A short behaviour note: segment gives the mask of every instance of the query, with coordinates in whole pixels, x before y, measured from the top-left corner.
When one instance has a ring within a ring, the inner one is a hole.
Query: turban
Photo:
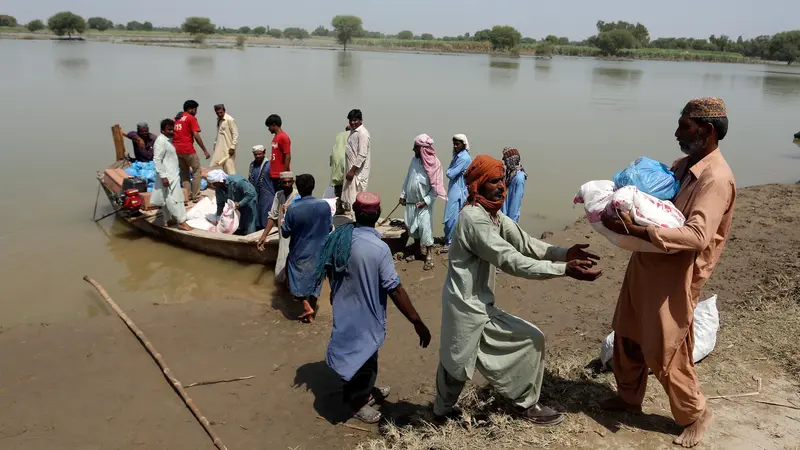
[[[224,171],[220,169],[215,169],[208,172],[207,176],[206,176],[208,183],[224,183],[228,180],[228,175]]]
[[[689,118],[699,119],[718,118],[727,117],[726,105],[722,99],[714,97],[703,97],[694,99],[688,102],[682,111],[682,115],[688,115]]]
[[[265,151],[265,147],[262,145],[255,145],[257,146],[253,146],[252,151],[253,149],[253,153],[255,153],[261,151]]]
[[[380,202],[381,200],[378,194],[373,193],[369,192],[362,192],[357,194],[353,207],[354,211],[363,212],[378,212],[380,209]]]
[[[520,161],[520,155],[517,149],[512,147],[505,147],[503,151],[503,161],[505,165],[505,180],[508,187],[512,181],[520,171],[526,173]]]
[[[465,172],[465,179],[468,189],[468,194],[467,203],[473,205],[477,202],[493,216],[501,209],[505,199],[505,192],[504,190],[502,198],[495,201],[491,201],[482,196],[479,192],[481,187],[489,181],[496,178],[503,178],[505,174],[505,167],[503,162],[486,155],[478,155],[472,162]]]
[[[420,149],[420,155],[423,167],[427,174],[432,188],[438,197],[447,200],[447,193],[444,186],[443,179],[443,173],[442,165],[435,152],[433,139],[426,134],[422,134],[415,137],[414,142]]]
[[[466,149],[469,149],[469,143],[467,138],[466,135],[462,134],[457,134],[453,136],[453,139],[456,140],[461,141]]]
[[[293,172],[289,171],[284,171],[279,174],[279,178],[282,179],[289,179],[294,180],[295,178]]]

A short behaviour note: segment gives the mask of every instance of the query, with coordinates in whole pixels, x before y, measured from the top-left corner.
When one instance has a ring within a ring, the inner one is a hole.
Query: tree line
[[[800,30],[781,32],[771,36],[763,35],[748,40],[740,36],[735,40],[726,35],[712,35],[707,39],[668,37],[651,40],[648,29],[640,23],[598,21],[596,25],[597,33],[587,39],[577,42],[565,37],[549,35],[539,40],[524,36],[513,27],[500,25],[457,36],[436,37],[431,33],[416,34],[408,29],[393,35],[364,30],[361,18],[354,16],[335,16],[330,23],[331,28],[321,25],[312,31],[297,27],[282,29],[265,26],[232,28],[218,27],[205,17],[188,17],[180,27],[154,27],[151,22],[130,21],[125,24],[116,24],[102,17],[92,17],[87,20],[71,12],[60,12],[49,18],[46,25],[40,20],[33,20],[24,26],[30,31],[36,32],[47,28],[59,36],[83,33],[87,29],[102,31],[112,29],[134,31],[186,32],[195,36],[203,36],[213,34],[232,34],[262,36],[299,40],[315,37],[333,37],[346,48],[355,38],[363,38],[433,41],[469,41],[490,42],[493,50],[518,52],[521,46],[535,46],[536,53],[546,55],[553,54],[557,46],[584,46],[597,48],[603,55],[614,56],[624,49],[664,49],[688,51],[737,53],[746,57],[782,61],[790,64],[800,59]],[[19,24],[14,16],[0,15],[0,27],[15,27]]]

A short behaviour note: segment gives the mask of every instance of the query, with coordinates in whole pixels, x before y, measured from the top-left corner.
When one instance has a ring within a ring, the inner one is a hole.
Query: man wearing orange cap
[[[472,378],[476,368],[498,392],[514,404],[520,416],[536,424],[555,425],[563,421],[563,414],[538,403],[544,370],[544,335],[537,327],[526,321],[506,313],[495,305],[495,269],[500,268],[507,274],[530,279],[543,279],[567,275],[579,280],[594,281],[603,272],[592,268],[597,257],[586,252],[587,245],[577,245],[568,249],[552,246],[531,237],[500,211],[505,199],[505,168],[502,162],[485,155],[478,155],[465,172],[465,180],[468,187],[467,203],[461,211],[450,248],[448,271],[442,294],[442,317],[440,363],[437,374],[434,413],[439,421],[459,414],[454,406],[467,380]]]
[[[602,403],[605,409],[640,412],[645,393],[649,367],[668,394],[672,413],[677,423],[686,427],[674,443],[688,448],[699,444],[714,416],[701,392],[693,360],[693,319],[700,292],[718,262],[730,229],[736,193],[734,177],[718,146],[727,133],[728,119],[724,102],[717,98],[701,98],[690,101],[683,110],[675,134],[681,149],[687,156],[676,161],[672,169],[682,184],[673,202],[686,218],[684,226],[679,228],[642,227],[634,223],[627,214],[620,212],[620,218],[608,214],[603,217],[603,223],[607,228],[620,234],[628,234],[652,243],[664,253],[632,253],[612,323],[615,333],[613,367],[619,395]]]

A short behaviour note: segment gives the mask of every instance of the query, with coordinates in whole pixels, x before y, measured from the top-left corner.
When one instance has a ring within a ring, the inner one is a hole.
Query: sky
[[[551,34],[581,40],[594,34],[597,20],[641,22],[649,29],[651,37],[707,37],[712,34],[747,38],[800,28],[796,18],[800,15],[800,1],[794,0],[682,0],[660,1],[632,0],[565,0],[561,1],[497,0],[493,3],[486,0],[290,0],[279,2],[272,0],[180,1],[148,0],[123,1],[119,0],[8,0],[0,4],[0,13],[14,15],[22,24],[37,18],[45,20],[57,11],[68,10],[85,17],[100,16],[121,24],[134,20],[151,22],[156,26],[179,26],[187,16],[207,16],[218,26],[237,28],[241,26],[301,27],[312,30],[319,25],[330,26],[331,17],[340,14],[352,14],[362,18],[365,29],[391,34],[408,29],[416,34],[431,33],[438,37],[460,35],[496,25],[512,25],[524,35],[539,39]]]

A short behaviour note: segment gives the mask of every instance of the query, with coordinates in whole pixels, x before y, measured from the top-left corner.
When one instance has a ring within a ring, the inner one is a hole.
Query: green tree
[[[245,34],[243,35],[249,34],[252,32],[251,28],[247,26],[243,26],[238,29],[238,33],[241,34]]]
[[[404,30],[400,32],[397,34],[398,39],[405,40],[409,40],[413,39],[413,32],[412,32],[408,30]]]
[[[252,30],[253,34],[258,35],[256,36],[261,36],[266,34],[267,30],[265,27],[261,26],[257,27],[256,27]]]
[[[41,20],[37,19],[31,21],[27,24],[25,26],[30,32],[34,33],[38,31],[43,30],[45,27],[44,23]]]
[[[537,56],[544,56],[551,57],[555,52],[555,46],[552,42],[545,40],[537,45],[535,50]]]
[[[80,16],[68,11],[63,11],[51,16],[48,20],[48,27],[52,32],[58,36],[62,36],[66,34],[71,38],[73,33],[79,34],[84,32],[86,29],[86,21]]]
[[[548,42],[552,44],[557,44],[558,42],[558,37],[554,35],[549,35],[543,40],[546,42]]]
[[[15,27],[18,25],[17,20],[14,16],[6,15],[0,15],[0,27]]]
[[[789,65],[800,59],[800,30],[795,30],[793,31],[781,32],[774,35],[770,41],[769,48],[769,57],[774,60],[787,62]]]
[[[511,26],[503,26],[497,25],[492,28],[490,35],[490,40],[495,51],[502,51],[509,50],[516,47],[520,44],[522,37],[521,33]]]
[[[490,41],[491,39],[491,35],[492,31],[488,29],[484,29],[475,33],[474,38],[474,40],[479,41]]]
[[[601,32],[598,36],[596,45],[602,51],[604,55],[613,56],[617,54],[620,50],[628,48],[634,48],[637,44],[637,40],[631,32],[625,29],[614,29],[610,31]]]
[[[323,26],[319,25],[311,34],[314,36],[325,37],[329,35],[329,30]]]
[[[187,17],[181,27],[182,31],[191,34],[213,34],[217,27],[211,22],[209,18],[203,17]]]
[[[352,42],[353,38],[360,37],[363,33],[362,20],[360,17],[349,15],[338,15],[333,18],[331,23],[334,30],[334,34],[339,44],[343,45],[345,52],[348,43]]]
[[[271,28],[267,30],[266,34],[274,38],[279,39],[283,36],[283,31],[277,28]]]
[[[570,41],[568,37],[562,37],[558,38],[558,45],[569,45]]]
[[[529,37],[523,37],[521,41],[522,44],[527,44],[529,45],[536,44],[536,39]]]
[[[87,25],[89,29],[94,29],[102,32],[108,29],[113,27],[113,22],[107,19],[100,17],[92,17],[87,20]]]
[[[709,42],[714,46],[715,46],[717,50],[724,52],[729,50],[732,43],[729,37],[725,35],[721,35],[719,38],[714,35],[709,36]]]
[[[153,31],[153,27],[154,28],[152,23],[148,21],[145,21],[142,25],[142,30],[147,31]]]
[[[648,47],[650,39],[649,30],[643,25],[639,23],[633,24],[624,21],[610,22],[598,21],[596,25],[598,33],[608,32],[616,30],[624,30],[629,31],[635,40],[634,45],[627,48],[644,47]]]
[[[115,29],[120,30],[125,30],[125,25],[121,24],[117,24],[115,27]]]
[[[248,33],[242,33],[236,37],[236,48],[243,49],[245,45],[245,43],[247,39],[246,34]]]
[[[291,27],[283,30],[283,36],[291,40],[297,39],[298,40],[307,39],[309,36],[309,32],[301,28]]]
[[[430,33],[424,33],[421,35],[421,39],[424,40],[433,40],[435,39],[433,35]]]
[[[126,24],[126,30],[131,31],[137,31],[142,30],[142,23],[141,23],[137,21],[131,21]]]

